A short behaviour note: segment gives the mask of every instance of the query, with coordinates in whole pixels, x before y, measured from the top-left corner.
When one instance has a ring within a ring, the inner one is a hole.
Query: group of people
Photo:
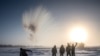
[[[66,50],[66,55],[69,56],[75,56],[75,48],[77,44],[78,43],[70,45],[70,43],[68,43],[66,48],[65,49],[63,45],[62,44],[59,50],[60,56],[63,56]],[[52,49],[52,56],[56,56],[57,52],[57,49],[55,44],[54,47]]]
[[[70,45],[68,42],[66,49],[65,47],[64,49],[64,45],[61,45],[60,49],[59,50],[60,56],[63,56],[66,51],[66,55],[69,56],[75,56],[75,48],[77,44],[78,43]],[[33,52],[31,50],[20,48],[20,56],[28,56],[27,54],[27,50],[29,52]],[[52,49],[52,56],[56,56],[57,52],[57,48],[55,44],[54,47]]]

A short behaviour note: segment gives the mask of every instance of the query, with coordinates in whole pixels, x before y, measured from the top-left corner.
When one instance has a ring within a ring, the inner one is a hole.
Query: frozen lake
[[[76,49],[76,56],[100,56],[100,49],[99,48],[97,49],[89,48],[91,49],[87,49],[79,50],[81,49]],[[30,48],[33,52],[31,53],[32,52],[28,52],[28,55],[31,56],[52,56],[51,49],[44,49],[40,48],[42,49]],[[4,48],[0,48],[0,56],[19,56],[19,48],[9,48],[11,47],[7,48],[8,47]],[[59,54],[59,50],[58,49],[57,56],[61,56]],[[66,56],[66,53],[63,55]]]

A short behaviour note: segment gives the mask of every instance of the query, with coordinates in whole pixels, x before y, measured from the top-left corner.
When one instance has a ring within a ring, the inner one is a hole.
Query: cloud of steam
[[[29,33],[29,37],[31,37],[28,39],[32,40],[35,39],[35,36],[37,33],[43,26],[47,21],[49,18],[50,20],[50,14],[46,9],[41,6],[40,6],[34,10],[32,9],[28,11],[23,14],[23,25],[25,30]]]
[[[41,6],[37,7],[39,8],[28,10],[30,11],[26,11],[23,15],[23,19],[22,17],[23,21],[23,26],[27,33],[28,31],[29,35],[28,39],[31,41],[33,41],[29,43],[33,43],[37,45],[39,44],[40,45],[49,45],[47,46],[51,45],[58,44],[58,45],[64,43],[66,44],[66,39],[65,41],[66,37],[65,31],[66,29],[64,24],[60,24],[60,22],[58,23],[54,21],[56,19],[52,17],[50,12],[49,12],[44,8]]]

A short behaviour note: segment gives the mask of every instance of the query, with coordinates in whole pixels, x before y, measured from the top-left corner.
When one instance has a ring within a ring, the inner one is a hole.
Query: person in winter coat
[[[27,56],[29,55],[25,52],[29,51],[32,52],[31,50],[27,50],[27,49],[20,48],[20,56]]]
[[[74,46],[74,44],[72,44],[71,51],[71,55],[74,56],[75,56],[75,47],[77,46],[77,42]]]
[[[65,49],[63,45],[61,45],[59,52],[60,52],[60,56],[63,56],[64,52],[65,54]]]
[[[68,42],[66,49],[66,56],[71,56],[71,47],[69,43]]]
[[[52,56],[56,56],[57,50],[57,49],[55,44],[54,47],[52,49]]]

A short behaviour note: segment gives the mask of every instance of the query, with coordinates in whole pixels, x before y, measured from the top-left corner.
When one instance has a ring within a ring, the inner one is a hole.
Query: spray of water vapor
[[[41,6],[40,6],[34,10],[32,9],[28,11],[23,14],[23,23],[24,29],[28,32],[30,37],[28,38],[33,41],[34,38],[35,40],[35,35],[39,33],[36,33],[43,27],[43,23],[44,25],[50,17],[50,13],[44,8]]]

